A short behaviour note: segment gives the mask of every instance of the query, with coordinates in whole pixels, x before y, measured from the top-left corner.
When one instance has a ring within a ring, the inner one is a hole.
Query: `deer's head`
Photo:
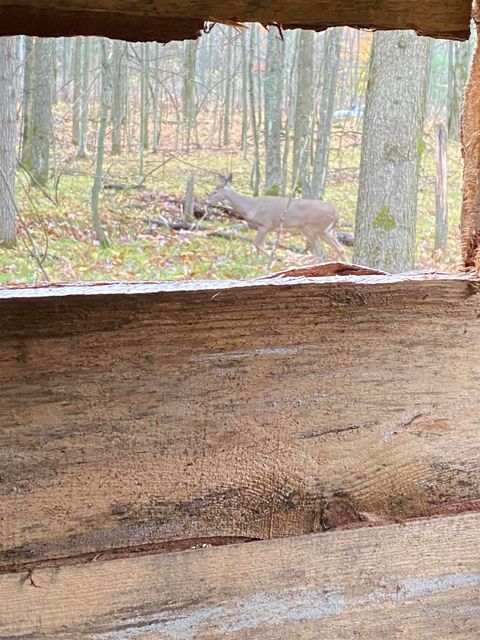
[[[229,174],[224,174],[220,176],[218,185],[214,192],[207,198],[207,204],[212,206],[224,200],[231,186],[233,176],[230,172]]]

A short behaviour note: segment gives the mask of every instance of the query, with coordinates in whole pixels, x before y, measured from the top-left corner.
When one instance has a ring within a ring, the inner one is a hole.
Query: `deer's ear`
[[[224,186],[231,186],[232,184],[233,178],[233,174],[231,173],[229,173],[224,175]]]

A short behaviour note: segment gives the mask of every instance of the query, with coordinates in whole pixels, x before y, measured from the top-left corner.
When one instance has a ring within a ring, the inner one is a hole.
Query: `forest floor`
[[[146,150],[144,161],[145,182],[138,188],[139,161],[137,152],[105,157],[105,182],[122,188],[106,188],[101,193],[100,214],[110,245],[103,248],[96,239],[91,220],[90,203],[94,166],[94,154],[83,160],[76,160],[76,148],[61,140],[57,131],[55,176],[43,191],[33,186],[24,171],[18,170],[16,196],[20,217],[18,224],[19,241],[16,249],[0,251],[0,284],[39,283],[48,279],[53,282],[125,280],[225,279],[258,277],[271,270],[316,263],[318,259],[304,251],[304,237],[282,235],[273,259],[265,254],[257,255],[254,245],[245,239],[255,237],[244,224],[218,212],[200,222],[210,230],[173,231],[155,224],[158,220],[171,222],[183,219],[183,201],[188,175],[195,173],[195,199],[199,207],[217,185],[220,174],[233,172],[233,188],[244,193],[251,193],[252,154],[242,152],[236,140],[229,148],[213,147],[196,148],[187,153],[177,151],[173,134],[162,138],[162,147],[154,153]],[[451,142],[448,150],[449,190],[449,223],[448,250],[444,252],[434,252],[435,200],[435,167],[433,137],[426,133],[419,187],[417,235],[417,269],[459,270],[460,264],[459,218],[460,214],[462,168],[459,145]],[[325,199],[333,203],[341,213],[341,231],[353,234],[359,172],[360,140],[356,123],[340,122],[334,129],[329,165],[330,169]],[[222,238],[210,235],[210,231],[220,231],[241,237]],[[273,244],[276,238],[273,232],[267,239]],[[352,250],[347,247],[347,257],[351,260]],[[64,123],[66,140],[68,123]]]

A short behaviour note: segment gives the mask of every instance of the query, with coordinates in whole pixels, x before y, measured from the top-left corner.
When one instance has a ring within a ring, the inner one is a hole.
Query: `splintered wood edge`
[[[470,0],[448,0],[441,3],[430,0],[419,2],[412,0],[379,0],[375,2],[322,0],[312,4],[303,1],[270,3],[265,1],[249,2],[217,1],[177,0],[169,3],[156,1],[142,4],[131,0],[113,3],[106,0],[79,0],[67,2],[63,0],[25,0],[20,3],[13,0],[0,0],[0,34],[46,36],[100,35],[133,41],[150,41],[167,42],[171,40],[196,39],[205,28],[205,23],[216,22],[235,25],[242,22],[258,22],[264,25],[278,25],[285,30],[301,28],[320,31],[330,27],[343,26],[366,29],[414,29],[419,35],[460,40],[469,39]]]
[[[480,281],[474,273],[457,274],[411,273],[407,274],[381,275],[340,275],[316,277],[292,276],[280,275],[276,277],[266,277],[242,280],[168,281],[122,282],[50,284],[31,286],[16,285],[0,287],[0,300],[25,299],[109,295],[135,295],[173,293],[189,293],[210,292],[216,295],[230,291],[250,289],[267,289],[273,287],[288,287],[306,285],[353,285],[366,286],[391,285],[399,287],[408,285],[434,282],[439,285],[467,287],[473,293],[480,288]],[[260,290],[259,295],[264,293]]]
[[[106,640],[130,637],[168,640],[230,638],[237,640],[296,638],[300,640],[325,640],[353,629],[365,639],[396,638],[438,639],[438,630],[442,628],[442,636],[476,640],[480,632],[480,518],[478,514],[444,517],[376,528],[333,532],[268,541],[96,562],[81,565],[39,569],[21,574],[0,574],[0,633],[1,637],[69,638],[80,637]]]

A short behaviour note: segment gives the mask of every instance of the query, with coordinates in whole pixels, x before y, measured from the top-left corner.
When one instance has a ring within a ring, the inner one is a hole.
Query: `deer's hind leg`
[[[319,234],[322,240],[328,244],[333,250],[335,258],[345,262],[346,256],[343,247],[337,239],[335,234],[335,230],[330,231],[328,230],[323,230],[319,232]]]
[[[323,262],[324,260],[324,254],[319,239],[319,235],[318,231],[314,231],[310,230],[306,235],[307,243],[307,251],[311,252],[312,254],[316,256]]]

